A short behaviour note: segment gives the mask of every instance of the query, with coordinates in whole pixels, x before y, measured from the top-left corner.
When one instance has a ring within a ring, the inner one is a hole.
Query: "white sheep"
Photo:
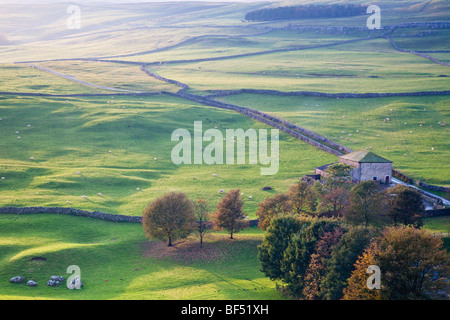
[[[100,192],[99,191],[98,196],[102,196],[102,193]]]
[[[30,157],[30,160],[34,160],[35,158],[34,157]]]
[[[5,177],[1,177],[1,180],[5,180],[7,178]]]
[[[252,196],[247,197],[250,199],[252,199]]]
[[[215,176],[219,176],[216,174],[212,174],[212,176],[217,177]]]
[[[142,190],[138,187],[138,188],[135,189],[138,191]]]
[[[81,174],[81,172],[80,171],[76,171],[76,174]]]
[[[16,138],[19,140],[22,138],[19,136]]]
[[[219,192],[222,193],[225,191],[222,189],[220,189]]]
[[[82,195],[82,198],[86,199],[88,197],[86,195]]]

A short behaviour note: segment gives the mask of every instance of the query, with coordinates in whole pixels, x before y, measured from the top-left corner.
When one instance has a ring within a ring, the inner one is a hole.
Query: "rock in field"
[[[19,283],[23,283],[25,280],[23,276],[14,276],[16,277],[12,277],[10,280],[10,283],[19,284]]]
[[[34,287],[36,287],[38,285],[37,282],[34,281],[34,280],[30,280],[27,282],[27,286]]]

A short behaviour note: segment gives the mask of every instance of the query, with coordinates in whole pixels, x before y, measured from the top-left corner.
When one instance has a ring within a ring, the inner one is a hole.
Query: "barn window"
[[[377,181],[377,177],[375,175],[373,178],[374,181]]]

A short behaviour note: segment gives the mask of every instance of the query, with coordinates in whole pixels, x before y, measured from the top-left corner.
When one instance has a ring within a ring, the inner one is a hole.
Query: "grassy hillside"
[[[73,299],[77,300],[134,299],[144,300],[167,299],[171,300],[186,299],[249,299],[262,300],[281,299],[280,293],[275,290],[274,284],[259,271],[260,266],[256,254],[256,247],[262,239],[261,231],[250,229],[236,235],[236,240],[229,240],[227,235],[218,233],[206,235],[204,249],[199,248],[198,239],[194,237],[183,244],[177,243],[177,248],[167,248],[165,243],[151,242],[145,238],[140,224],[115,223],[77,217],[44,215],[30,216],[0,215],[0,279],[0,299]],[[46,283],[52,275],[63,276],[67,279],[71,274],[65,273],[69,265],[77,265],[81,268],[82,290],[67,290],[65,283],[58,288],[47,287]],[[5,280],[17,275],[34,280],[39,284],[35,288],[27,287],[26,283],[17,285],[11,284]],[[42,257],[47,260],[30,260],[37,257]]]
[[[253,129],[257,130],[270,128],[240,114],[191,103],[177,98],[162,95],[150,97],[123,97],[117,96],[82,98],[21,98],[3,97],[0,104],[0,133],[4,137],[0,142],[1,153],[0,174],[6,180],[0,180],[0,206],[71,206],[82,209],[134,215],[140,215],[148,202],[174,189],[185,192],[193,199],[203,197],[210,201],[213,208],[222,196],[219,189],[241,188],[246,197],[246,212],[253,218],[258,203],[271,193],[260,189],[265,186],[273,186],[275,192],[284,192],[303,175],[311,173],[316,166],[333,161],[335,157],[284,134],[280,134],[280,162],[278,174],[271,176],[261,176],[259,164],[235,165],[174,165],[171,159],[171,150],[178,143],[170,141],[174,129],[185,128],[192,132],[194,121],[203,121],[203,130],[217,126],[225,134],[225,130],[231,128]]]
[[[342,0],[328,1],[297,0],[270,3],[188,2],[121,4],[81,4],[81,29],[67,29],[67,4],[35,5],[0,5],[0,92],[14,92],[18,94],[0,96],[0,206],[39,206],[66,207],[117,214],[140,216],[149,202],[171,191],[185,192],[190,199],[206,198],[212,211],[225,194],[218,190],[242,189],[245,214],[253,220],[259,203],[267,197],[285,191],[305,174],[312,174],[315,167],[334,162],[337,158],[286,134],[280,133],[279,169],[276,175],[262,176],[260,164],[220,165],[175,165],[171,158],[172,148],[178,143],[170,140],[173,130],[184,128],[192,132],[194,121],[203,121],[203,131],[217,127],[224,135],[227,129],[272,129],[242,114],[197,103],[164,93],[177,91],[181,87],[150,77],[139,69],[143,63],[148,71],[189,85],[188,93],[206,96],[216,91],[246,88],[285,91],[318,91],[327,93],[408,92],[449,90],[449,27],[410,26],[393,29],[365,30],[367,15],[348,18],[255,22],[243,21],[246,12],[269,6],[320,3],[346,3]],[[260,230],[251,228],[238,233],[234,242],[221,232],[209,233],[204,250],[199,250],[196,237],[191,237],[170,249],[162,242],[146,240],[140,224],[113,223],[78,217],[49,215],[21,216],[0,214],[0,299],[283,299],[273,283],[261,273],[256,248],[264,236]],[[450,96],[397,97],[364,99],[339,99],[238,94],[215,99],[269,113],[321,134],[353,149],[368,148],[394,162],[394,167],[417,180],[439,185],[450,185],[448,128]],[[421,22],[449,22],[450,4],[444,0],[383,1],[376,3],[382,10],[382,26]],[[68,276],[65,269],[72,264],[80,266],[85,287],[81,291],[47,287],[45,283],[51,275]],[[19,274],[39,282],[36,288],[8,283],[8,279]],[[434,232],[447,231],[447,219],[426,220],[425,227]],[[147,91],[153,95],[118,95],[114,90]],[[65,78],[30,66],[32,61],[38,66],[69,76]],[[422,51],[442,63],[402,50]],[[30,93],[61,95],[65,97],[26,96]]]
[[[450,112],[447,106],[450,101],[447,96],[441,97],[408,97],[386,98],[356,99],[339,99],[304,97],[284,97],[246,94],[226,97],[220,99],[230,103],[236,103],[270,113],[310,130],[326,136],[339,143],[355,150],[360,149],[371,148],[376,153],[393,161],[394,168],[416,179],[430,184],[449,185],[450,177],[450,169],[446,160],[450,155],[450,147],[447,138],[449,134],[448,123]]]

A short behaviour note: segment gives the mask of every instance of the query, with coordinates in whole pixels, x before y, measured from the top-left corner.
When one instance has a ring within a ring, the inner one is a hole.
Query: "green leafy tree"
[[[306,271],[310,263],[317,241],[319,240],[323,233],[333,231],[339,224],[338,222],[327,219],[310,218],[304,222],[301,230],[292,236],[285,251],[281,265],[281,270],[283,274],[283,280],[286,284],[286,288],[293,297],[301,298],[305,283],[305,279]]]
[[[186,237],[195,229],[195,223],[194,206],[184,193],[171,192],[157,199],[149,204],[143,212],[142,225],[146,235],[152,239],[167,240],[168,242],[168,246],[173,246],[173,241],[182,238]]]
[[[290,242],[292,236],[299,232],[304,222],[291,216],[281,216],[273,219],[267,229],[262,242],[258,247],[257,251],[258,253],[258,258],[261,263],[261,271],[267,276],[273,280],[280,280],[284,278],[283,272],[281,270],[281,264],[284,258],[284,253]]]

